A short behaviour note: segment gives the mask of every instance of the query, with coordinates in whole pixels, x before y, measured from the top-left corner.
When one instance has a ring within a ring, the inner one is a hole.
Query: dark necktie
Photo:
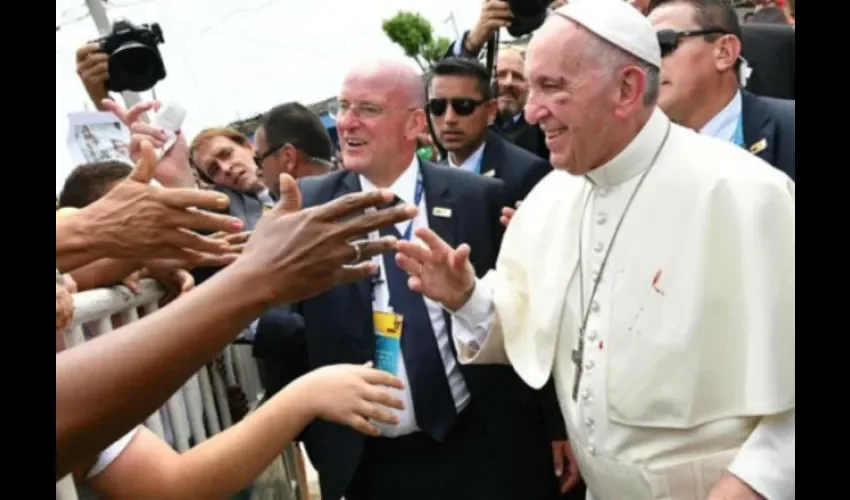
[[[403,315],[403,326],[401,342],[401,348],[413,401],[417,424],[426,433],[438,441],[442,441],[452,426],[457,416],[457,412],[428,312],[423,297],[419,294],[410,290],[407,284],[408,276],[395,262],[395,251],[384,255],[385,268],[390,295],[390,303],[395,313]],[[399,238],[399,232],[394,228],[382,231],[382,235],[391,235]]]

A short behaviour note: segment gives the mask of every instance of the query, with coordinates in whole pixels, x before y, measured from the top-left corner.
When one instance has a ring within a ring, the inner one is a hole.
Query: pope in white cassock
[[[526,69],[530,90],[526,111],[527,121],[542,125],[555,170],[535,187],[509,224],[495,270],[476,282],[465,244],[454,250],[427,228],[416,231],[424,244],[398,242],[398,262],[410,275],[410,287],[442,303],[453,315],[454,335],[461,363],[510,363],[529,386],[540,388],[553,374],[575,458],[588,487],[588,497],[597,500],[795,499],[795,184],[786,175],[737,146],[676,126],[656,107],[661,59],[655,31],[638,11],[620,0],[576,0],[555,12],[534,35],[527,52]]]

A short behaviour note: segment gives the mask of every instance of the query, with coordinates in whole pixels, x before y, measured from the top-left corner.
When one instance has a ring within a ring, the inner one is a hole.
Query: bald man
[[[463,367],[458,364],[448,315],[440,306],[407,289],[405,277],[390,254],[375,261],[381,271],[372,279],[331,290],[312,299],[290,305],[294,319],[290,338],[306,338],[306,346],[294,347],[283,357],[293,366],[306,365],[308,370],[334,363],[375,361],[377,366],[401,377],[406,389],[393,393],[405,402],[405,411],[396,412],[397,424],[380,426],[380,436],[366,436],[327,421],[314,422],[302,436],[311,460],[319,473],[323,500],[417,500],[503,500],[556,498],[557,482],[553,471],[551,446],[545,434],[538,392],[526,387],[509,367]],[[417,138],[425,130],[424,91],[420,76],[405,63],[369,60],[347,74],[338,97],[337,124],[344,170],[299,181],[305,208],[354,192],[389,189],[401,200],[419,206],[419,214],[412,224],[400,224],[388,233],[400,239],[410,238],[414,229],[427,227],[456,245],[466,241],[473,246],[472,259],[480,274],[493,266],[503,234],[498,218],[504,197],[502,181],[417,159]]]
[[[555,171],[537,185],[511,219],[495,268],[481,280],[468,259],[470,246],[454,244],[423,228],[415,232],[428,246],[397,242],[397,261],[410,275],[409,286],[452,311],[453,330],[462,364],[511,364],[528,385],[539,388],[553,376],[576,459],[592,500],[791,500],[795,498],[795,186],[788,176],[744,149],[674,124],[658,107],[662,58],[655,30],[644,16],[621,0],[584,0],[569,3],[547,19],[529,45],[526,70],[531,89],[525,115],[544,129]]]

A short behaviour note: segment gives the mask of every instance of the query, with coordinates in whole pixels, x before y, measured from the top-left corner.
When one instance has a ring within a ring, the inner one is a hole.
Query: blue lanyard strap
[[[741,147],[745,147],[745,142],[744,138],[743,133],[742,115],[739,115],[737,122],[736,128],[733,135],[733,143]]]
[[[414,202],[416,207],[418,208],[421,202],[424,191],[424,186],[420,175],[417,179]],[[405,231],[402,235],[403,239],[408,241],[411,239],[414,222],[414,220],[411,220],[407,227]]]

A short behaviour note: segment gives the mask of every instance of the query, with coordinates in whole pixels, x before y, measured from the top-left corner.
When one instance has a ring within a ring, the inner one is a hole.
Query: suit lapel
[[[453,206],[454,202],[450,196],[449,187],[444,176],[440,175],[437,166],[429,162],[420,160],[420,170],[423,180],[427,214],[429,227],[452,247],[456,246],[458,240],[456,219],[457,213]]]
[[[504,157],[502,149],[501,139],[497,134],[488,132],[481,159],[481,165],[480,174],[490,177],[502,178],[502,161]]]
[[[336,199],[345,195],[362,191],[362,187],[360,183],[359,177],[356,173],[348,171],[341,178],[334,192],[332,199]],[[372,307],[372,278],[364,278],[353,285],[364,307],[371,311]]]
[[[745,148],[749,151],[772,165],[775,164],[775,138],[776,124],[768,112],[760,103],[757,96],[743,90],[742,95],[742,110],[743,132]]]

